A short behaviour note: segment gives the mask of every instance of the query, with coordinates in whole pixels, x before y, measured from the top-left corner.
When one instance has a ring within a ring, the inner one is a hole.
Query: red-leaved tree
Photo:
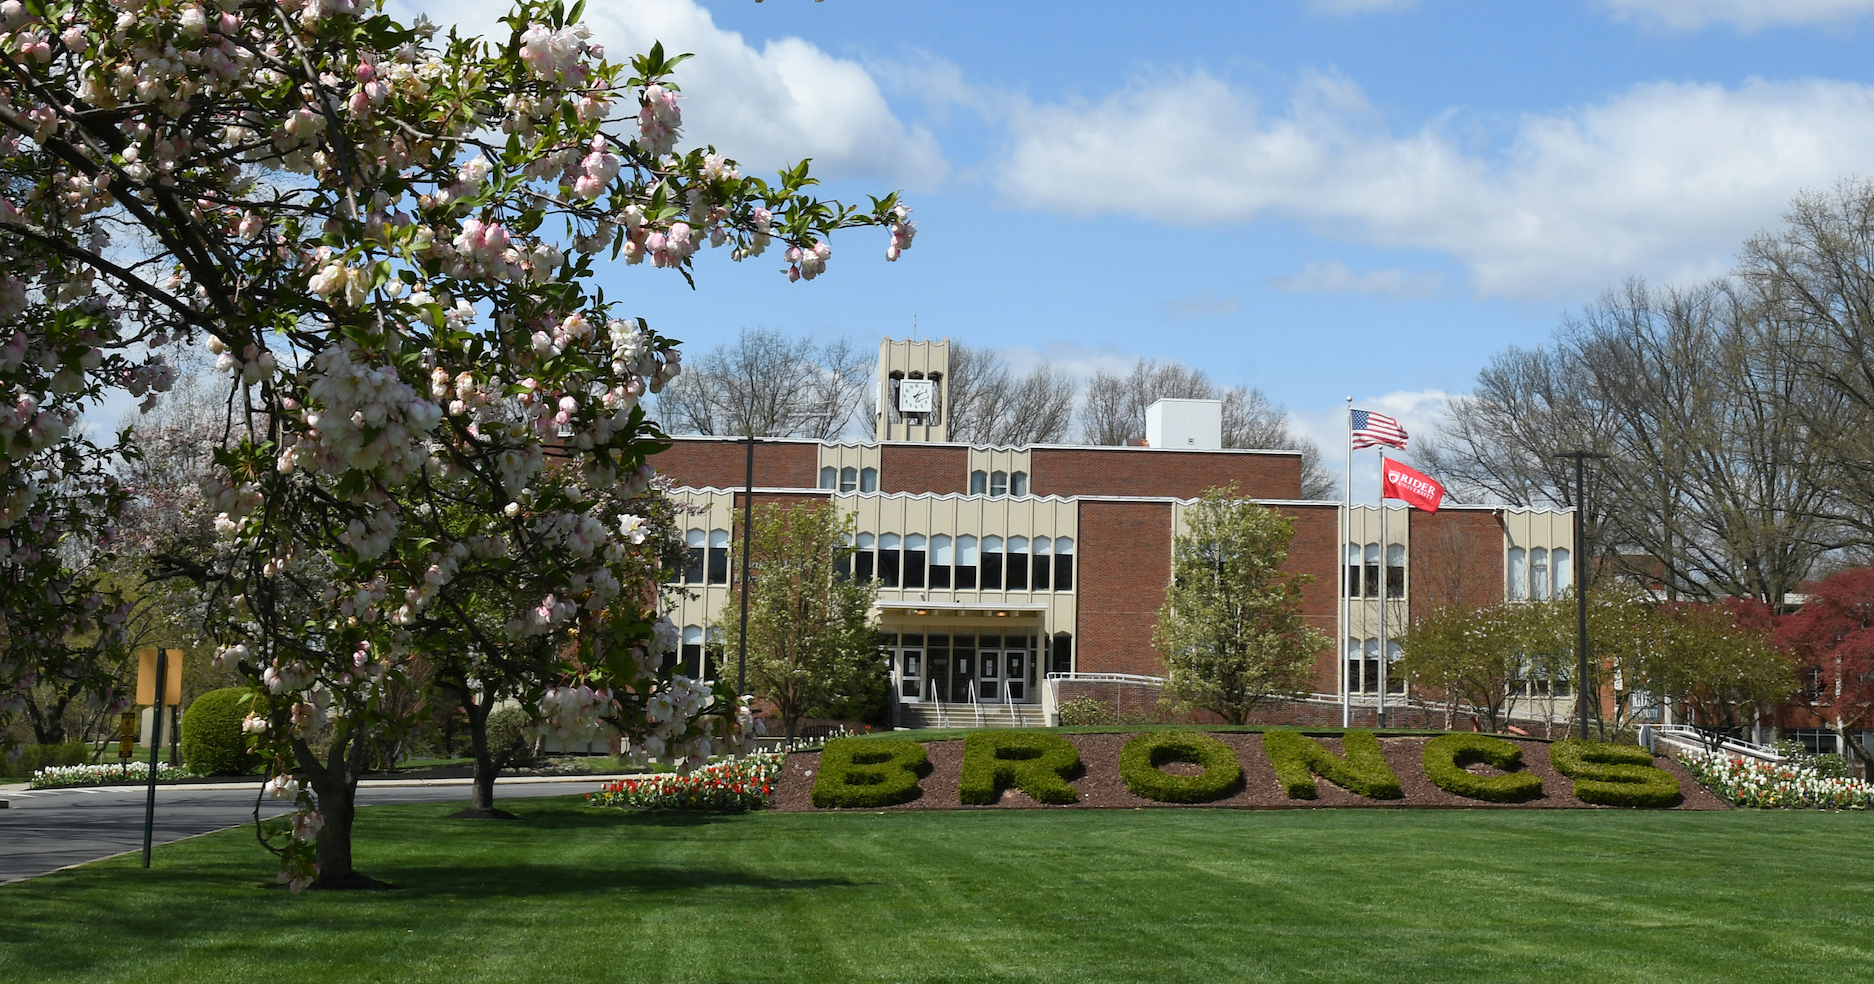
[[[1803,684],[1797,698],[1813,710],[1839,737],[1843,747],[1874,775],[1874,755],[1851,737],[1853,731],[1874,727],[1874,569],[1862,567],[1841,571],[1818,583],[1801,610],[1782,619],[1776,634],[1777,641],[1798,656]]]

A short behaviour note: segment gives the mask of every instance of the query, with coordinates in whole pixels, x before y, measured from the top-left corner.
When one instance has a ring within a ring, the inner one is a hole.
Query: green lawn
[[[708,817],[604,812],[564,799],[505,803],[525,816],[519,823],[441,820],[454,806],[379,807],[361,813],[360,868],[403,887],[394,892],[291,895],[261,888],[269,861],[242,830],[160,847],[151,873],[124,859],[0,888],[0,981],[318,981],[461,982],[970,981],[1807,982],[1863,980],[1874,973],[1874,816],[1856,814],[1561,811],[1036,811]]]

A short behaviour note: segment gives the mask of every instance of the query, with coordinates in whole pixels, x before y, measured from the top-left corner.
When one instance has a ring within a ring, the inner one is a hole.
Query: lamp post
[[[1577,687],[1579,716],[1579,738],[1587,740],[1590,711],[1588,692],[1588,655],[1586,580],[1584,574],[1587,561],[1584,549],[1586,517],[1584,467],[1586,459],[1606,459],[1608,455],[1584,450],[1574,450],[1553,455],[1554,459],[1573,459],[1575,471],[1575,504],[1574,539],[1575,591],[1577,598],[1577,635],[1578,669]]]
[[[738,638],[738,696],[747,694],[746,677],[747,630],[749,614],[749,572],[752,537],[752,511],[755,452],[755,437],[751,421],[746,438],[746,464],[743,527],[743,547],[740,568],[740,632]]]

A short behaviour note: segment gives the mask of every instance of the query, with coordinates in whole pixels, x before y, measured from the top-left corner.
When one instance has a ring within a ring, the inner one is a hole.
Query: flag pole
[[[1389,544],[1387,538],[1387,517],[1385,501],[1385,484],[1386,452],[1382,449],[1379,454],[1380,469],[1378,495],[1379,517],[1379,559],[1380,583],[1378,595],[1378,672],[1375,727],[1385,726],[1388,647],[1386,624],[1386,611],[1390,580],[1389,569]]]
[[[1347,396],[1347,423],[1346,494],[1341,513],[1342,538],[1336,552],[1341,555],[1340,572],[1340,629],[1336,652],[1340,653],[1338,675],[1340,680],[1342,728],[1351,727],[1350,717],[1349,634],[1351,630],[1350,575],[1352,558],[1349,554],[1349,545],[1352,541],[1351,522],[1353,454],[1352,421],[1352,397]]]

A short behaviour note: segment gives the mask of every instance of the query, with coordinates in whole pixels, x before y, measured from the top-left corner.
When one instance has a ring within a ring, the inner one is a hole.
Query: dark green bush
[[[1403,792],[1397,777],[1386,761],[1377,737],[1369,731],[1348,731],[1343,736],[1344,756],[1336,756],[1315,740],[1293,731],[1271,730],[1263,734],[1264,748],[1286,795],[1293,799],[1315,799],[1317,792],[1314,776],[1320,776],[1351,792],[1369,798],[1387,800],[1403,798]]]
[[[16,750],[16,759],[0,759],[0,775],[9,775],[19,777],[29,777],[39,769],[54,766],[69,766],[85,764],[91,761],[91,746],[83,741],[76,740],[57,744],[42,744],[26,745]]]
[[[248,746],[241,724],[249,712],[252,692],[244,686],[210,691],[199,696],[188,706],[181,722],[179,745],[184,761],[191,771],[203,775],[244,775],[252,769],[257,761]]]
[[[995,803],[1003,790],[1011,787],[1019,789],[1039,802],[1060,805],[1078,802],[1079,792],[1067,781],[1077,776],[1080,766],[1079,752],[1070,742],[1055,734],[1018,731],[985,731],[969,734],[965,739],[959,798],[965,804],[988,805]]]
[[[820,768],[811,793],[812,804],[821,808],[867,808],[898,804],[915,799],[920,792],[919,779],[930,772],[926,748],[920,743],[898,739],[863,739],[844,738],[828,741],[821,753]]]
[[[1136,795],[1158,802],[1173,803],[1195,803],[1208,802],[1228,796],[1239,788],[1242,780],[1242,769],[1236,754],[1229,746],[1209,735],[1191,732],[1156,732],[1135,736],[1125,745],[1119,757],[1120,773],[1128,789]],[[1187,762],[1200,766],[1204,771],[1196,775],[1174,775],[1162,771],[1162,766],[1174,761]]]
[[[1460,796],[1492,802],[1509,803],[1522,802],[1541,796],[1543,789],[1542,779],[1531,773],[1517,770],[1521,768],[1522,748],[1510,741],[1479,734],[1450,734],[1431,739],[1425,746],[1423,760],[1425,775],[1438,787]],[[1509,774],[1494,776],[1479,776],[1466,771],[1465,766],[1474,763],[1486,764]]]
[[[498,767],[527,762],[533,758],[533,738],[529,731],[531,722],[526,712],[516,707],[510,707],[490,713],[486,722],[486,737],[491,756]]]
[[[1653,765],[1654,755],[1640,746],[1570,739],[1552,744],[1549,749],[1550,761],[1558,772],[1574,780],[1575,796],[1585,802],[1610,806],[1656,808],[1676,806],[1682,800],[1679,779]]]
[[[1067,727],[1104,725],[1115,723],[1116,719],[1112,709],[1108,704],[1092,697],[1084,696],[1070,699],[1059,706],[1059,716],[1060,724]]]

